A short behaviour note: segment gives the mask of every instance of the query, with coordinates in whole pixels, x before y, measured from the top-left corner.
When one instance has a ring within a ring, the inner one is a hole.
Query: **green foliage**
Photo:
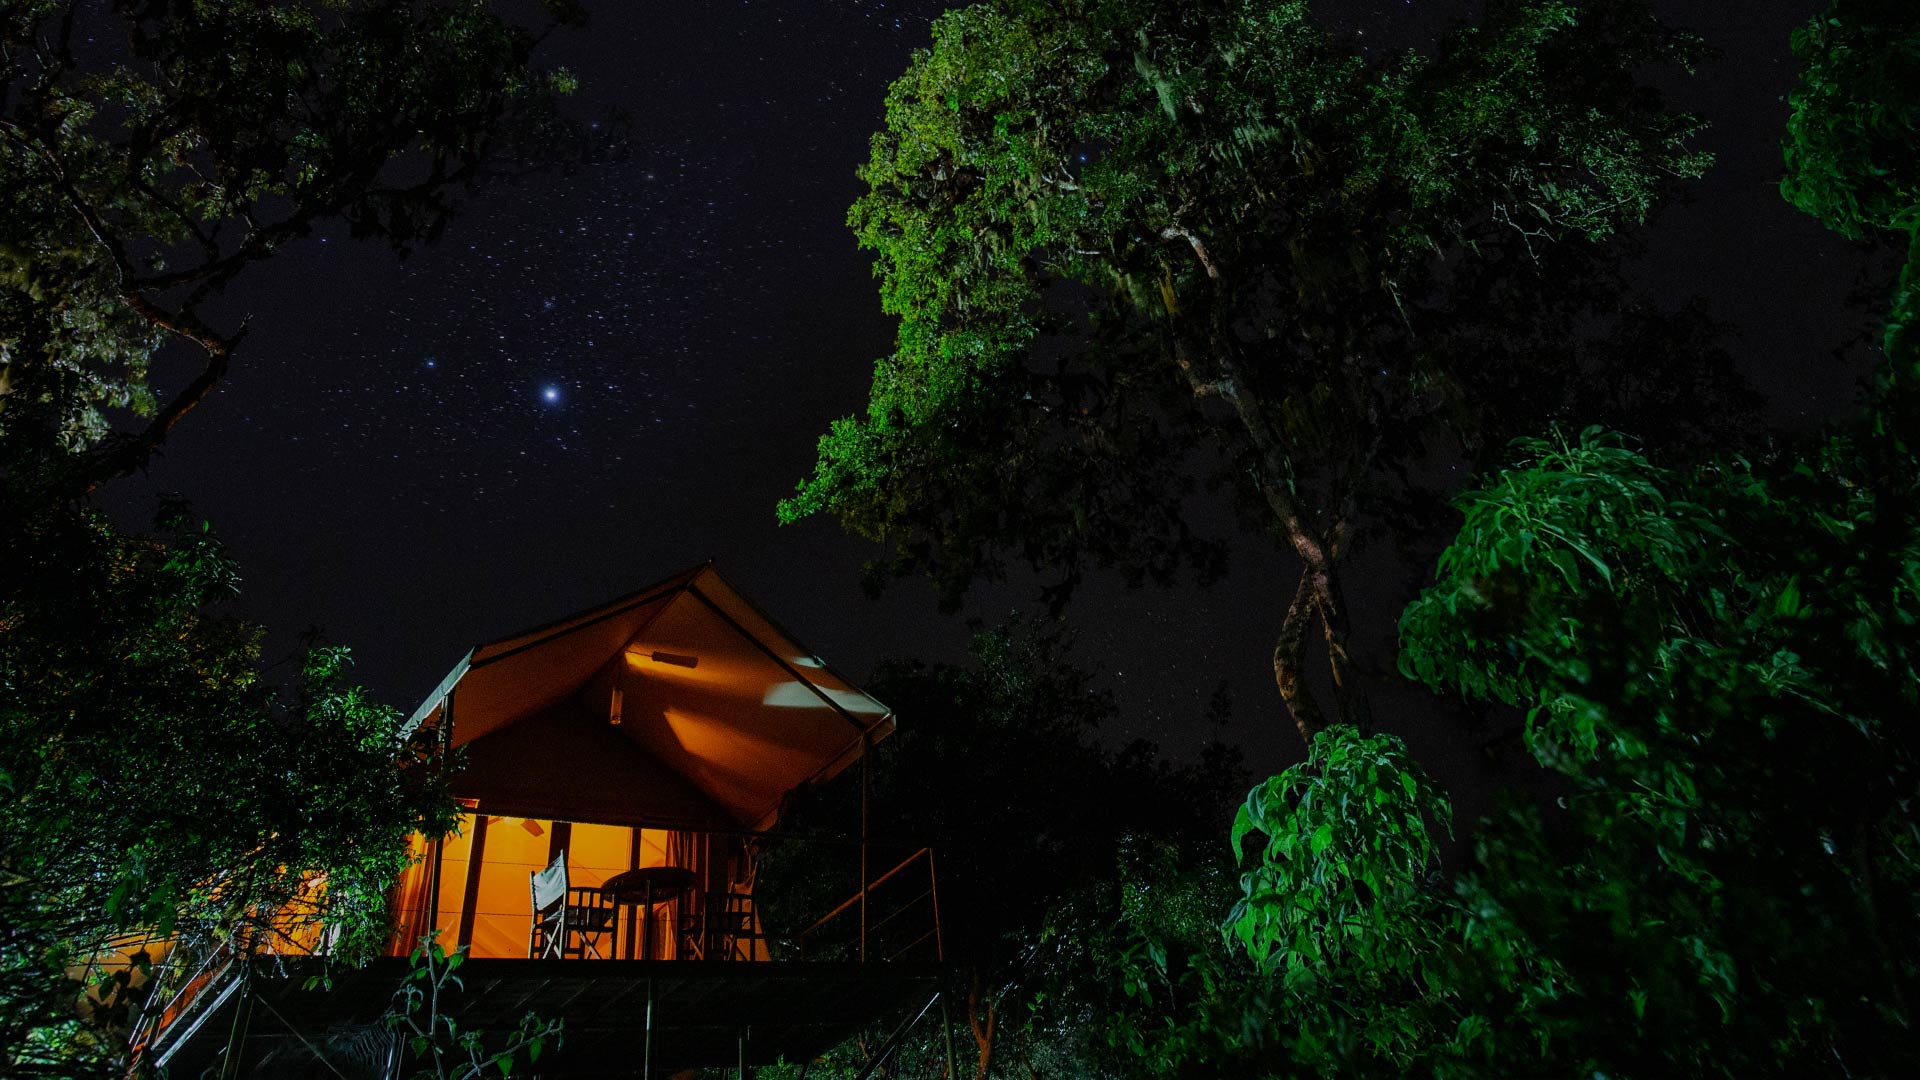
[[[1251,832],[1266,838],[1241,882],[1242,898],[1227,919],[1225,929],[1263,971],[1279,976],[1281,988],[1309,1000],[1324,1000],[1330,986],[1338,987],[1349,1012],[1364,1016],[1369,1024],[1393,1025],[1392,1010],[1383,1006],[1407,980],[1420,978],[1416,962],[1431,946],[1432,899],[1428,880],[1438,870],[1438,856],[1430,832],[1430,820],[1443,826],[1450,820],[1450,808],[1391,735],[1366,736],[1343,725],[1318,734],[1305,761],[1255,787],[1236,815],[1230,840],[1237,853]],[[1389,1034],[1371,1035],[1381,1056],[1404,1058],[1408,1051],[1386,1046]],[[1305,1021],[1303,1027],[1322,1029],[1322,1023]]]
[[[1793,47],[1802,69],[1790,101],[1792,109],[1783,146],[1786,168],[1781,190],[1788,201],[1847,238],[1861,239],[1891,232],[1909,249],[1886,327],[1886,352],[1897,361],[1888,373],[1889,380],[1911,379],[1920,351],[1912,332],[1920,322],[1920,10],[1900,0],[1839,0],[1793,35]],[[1914,415],[1901,411],[1910,431]]]
[[[1905,720],[1920,702],[1920,521],[1911,465],[1897,476],[1876,475],[1877,452],[1840,438],[1762,462],[1731,460],[1685,473],[1661,470],[1605,432],[1524,444],[1524,462],[1461,500],[1467,525],[1442,560],[1440,579],[1403,617],[1403,666],[1424,682],[1528,708],[1527,743],[1537,760],[1563,775],[1567,811],[1551,825],[1530,807],[1510,811],[1481,832],[1476,872],[1461,882],[1468,939],[1497,940],[1534,971],[1523,1016],[1483,1015],[1496,1030],[1530,1030],[1543,1052],[1583,1069],[1731,1074],[1754,1071],[1894,1075],[1915,1067],[1907,1003],[1919,987],[1920,905],[1914,904],[1916,764]]]
[[[402,715],[343,683],[345,650],[315,647],[304,656],[290,697],[259,679],[258,631],[216,612],[237,581],[236,570],[208,531],[176,509],[153,536],[127,538],[93,512],[14,523],[4,530],[8,550],[18,552],[0,607],[0,770],[9,794],[0,807],[0,901],[17,933],[4,942],[5,998],[9,1048],[33,1045],[31,1030],[76,1012],[81,988],[61,972],[83,966],[112,941],[148,939],[154,957],[166,940],[247,942],[267,949],[322,934],[342,961],[370,954],[386,943],[386,891],[406,860],[406,835],[414,828],[445,831],[452,823],[449,801],[424,744],[405,734]],[[141,996],[124,971],[107,971],[119,984],[100,987],[108,1027],[124,1023]],[[417,763],[403,780],[398,765]]]
[[[1899,0],[1838,0],[1792,35],[1793,50],[1801,65],[1783,145],[1786,169],[1781,191],[1788,201],[1842,235],[1855,240],[1884,230],[1910,233],[1920,225],[1920,97],[1920,12]]]
[[[1225,930],[1270,980],[1242,997],[1271,1008],[1259,1025],[1293,1068],[1320,1075],[1751,1075],[1906,1075],[1918,1062],[1908,1009],[1920,984],[1919,834],[1912,823],[1920,772],[1906,720],[1920,701],[1920,497],[1911,467],[1891,477],[1875,472],[1876,453],[1840,437],[1761,461],[1731,459],[1685,471],[1659,468],[1610,432],[1521,442],[1520,463],[1460,498],[1464,527],[1441,559],[1438,580],[1402,617],[1403,668],[1431,686],[1527,709],[1526,747],[1559,778],[1557,808],[1512,798],[1476,831],[1473,860],[1449,883],[1434,873],[1428,821],[1444,821],[1444,806],[1391,738],[1338,727],[1320,735],[1307,762],[1253,790],[1232,837],[1265,836]],[[1220,992],[1162,1045],[1204,1045],[1205,1029],[1245,1030],[1249,1007]]]
[[[1573,440],[1560,435],[1516,442],[1520,463],[1457,500],[1464,517],[1459,537],[1439,558],[1440,584],[1428,590],[1403,613],[1401,669],[1409,677],[1517,706],[1530,704],[1544,678],[1561,677],[1578,686],[1596,677],[1591,665],[1615,645],[1604,637],[1630,618],[1662,619],[1674,611],[1681,593],[1731,542],[1705,510],[1674,496],[1669,476],[1608,432],[1592,427]],[[1512,627],[1474,621],[1496,611],[1527,611],[1543,621],[1521,635]],[[1554,739],[1583,758],[1595,754],[1601,734],[1586,727]],[[1565,703],[1534,717],[1540,723],[1577,723],[1575,706]],[[1537,743],[1533,751],[1557,758],[1562,752]]]
[[[1907,721],[1920,705],[1920,496],[1912,443],[1911,343],[1895,332],[1911,299],[1909,265],[1888,333],[1889,377],[1861,430],[1762,455],[1669,469],[1603,428],[1517,441],[1517,462],[1457,499],[1462,527],[1438,561],[1437,580],[1402,614],[1401,671],[1431,687],[1526,710],[1525,747],[1558,778],[1557,808],[1514,798],[1476,831],[1474,859],[1446,897],[1415,891],[1362,969],[1400,992],[1403,1018],[1315,978],[1283,1008],[1278,1031],[1300,1030],[1294,1060],[1324,1074],[1905,1075],[1920,1067],[1910,1004],[1920,987],[1920,903],[1916,903],[1920,763]],[[1788,196],[1841,232],[1911,228],[1912,157],[1913,13],[1907,6],[1842,2],[1794,39],[1806,66],[1788,139]],[[1290,849],[1253,875],[1229,928],[1264,963],[1286,944],[1315,958],[1339,937],[1341,885],[1359,860],[1298,806],[1309,797],[1365,807],[1396,788],[1392,778],[1320,771],[1317,758],[1268,784],[1298,802],[1249,801],[1234,836],[1256,826]],[[1364,1023],[1385,1023],[1390,1037],[1347,1043],[1322,1038],[1357,1001]],[[1401,875],[1424,849],[1413,844],[1387,866]],[[1287,913],[1298,899],[1297,925],[1258,912]],[[1285,979],[1311,968],[1289,955]]]
[[[1129,835],[1118,846],[1113,872],[1078,888],[1050,910],[1043,931],[1027,955],[1034,982],[1032,1028],[1045,1034],[1045,1043],[1069,1052],[1077,1068],[1049,1070],[1061,1075],[1162,1077],[1188,1075],[1234,1076],[1248,1074],[1247,1064],[1260,1063],[1254,1074],[1285,1066],[1270,1028],[1275,1004],[1266,984],[1243,954],[1229,952],[1219,931],[1219,917],[1234,895],[1232,865],[1215,843],[1202,847],[1164,836]]]
[[[1425,893],[1366,964],[1405,995],[1398,1041],[1325,1041],[1354,996],[1316,984],[1281,1010],[1278,1033],[1300,1028],[1293,1059],[1321,1073],[1902,1076],[1920,1067],[1911,1003],[1920,989],[1920,833],[1914,825],[1920,766],[1908,720],[1920,706],[1920,489],[1913,442],[1913,264],[1907,265],[1889,319],[1887,376],[1860,431],[1747,458],[1726,455],[1689,469],[1666,468],[1604,428],[1517,441],[1517,463],[1460,496],[1461,530],[1439,560],[1436,581],[1401,617],[1401,671],[1431,687],[1526,710],[1525,746],[1560,782],[1556,808],[1514,798],[1476,831],[1474,858],[1446,898]],[[1912,229],[1914,14],[1910,6],[1841,1],[1794,39],[1805,66],[1787,142],[1789,198],[1845,235]],[[1228,925],[1264,960],[1290,929],[1258,921],[1251,901],[1338,903],[1321,885],[1354,862],[1295,812],[1274,825],[1299,861],[1248,879],[1248,898]],[[1361,806],[1393,783],[1326,772],[1319,780]],[[1235,836],[1273,810],[1250,802]],[[1367,1023],[1394,1011],[1362,1008]]]
[[[891,92],[850,223],[875,258],[884,309],[900,319],[896,350],[878,364],[866,416],[837,422],[821,442],[817,473],[780,507],[783,520],[831,511],[855,532],[896,545],[900,568],[935,570],[949,583],[994,566],[996,544],[1017,549],[1036,566],[1077,568],[1081,556],[1161,575],[1194,552],[1178,525],[1184,447],[1209,432],[1228,439],[1231,483],[1286,484],[1312,533],[1334,530],[1355,487],[1377,464],[1416,448],[1420,423],[1459,421],[1441,388],[1489,366],[1440,347],[1462,336],[1455,324],[1510,294],[1562,240],[1599,240],[1642,218],[1671,177],[1697,175],[1705,160],[1683,146],[1697,122],[1661,110],[1657,97],[1624,74],[1637,65],[1688,60],[1697,49],[1628,2],[1499,4],[1486,25],[1450,36],[1435,59],[1407,53],[1370,63],[1338,46],[1299,2],[1082,2],[982,4],[950,12]],[[1234,415],[1196,410],[1196,396],[1233,401]],[[1042,347],[1041,334],[1079,329]]]
[[[463,947],[449,955],[437,941],[437,929],[423,936],[409,956],[410,976],[395,993],[394,1000],[385,1018],[388,1027],[403,1036],[412,1059],[419,1065],[413,1080],[480,1080],[493,1077],[511,1078],[523,1051],[529,1068],[535,1066],[549,1047],[558,1050],[564,1042],[564,1024],[562,1020],[545,1021],[532,1012],[525,1015],[513,1030],[504,1034],[464,1028],[442,1006],[443,999],[464,989],[464,982],[457,972],[467,955]]]

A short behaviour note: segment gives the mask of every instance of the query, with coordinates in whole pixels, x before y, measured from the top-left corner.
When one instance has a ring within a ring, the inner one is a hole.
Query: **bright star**
[[[549,386],[543,389],[542,395],[547,402],[556,404],[560,397],[560,392],[558,388],[553,386]]]

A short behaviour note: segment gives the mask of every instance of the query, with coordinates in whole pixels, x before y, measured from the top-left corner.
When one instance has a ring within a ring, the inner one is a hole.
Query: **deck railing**
[[[937,877],[932,848],[922,847],[870,881],[841,903],[795,936],[801,957],[836,954],[863,962],[917,959],[944,960]]]
[[[791,906],[793,916],[768,928],[761,905],[768,882],[731,883],[727,889],[707,889],[661,909],[655,920],[652,956],[679,962],[939,962],[945,955],[934,850],[921,846],[860,885],[855,868],[868,860],[855,840],[754,835],[755,850],[765,843],[777,847],[811,884]],[[255,940],[250,947],[237,941],[191,944],[177,939],[153,966],[149,993],[132,1026],[129,1044],[135,1059],[162,1063],[171,1048],[184,1043],[230,999],[255,956],[287,951]],[[843,899],[810,923],[804,920],[850,886]],[[630,958],[625,949],[600,951],[603,959]],[[626,946],[633,930],[623,925],[614,939]],[[325,941],[315,940],[300,951],[324,950]],[[451,951],[458,944],[441,938]]]

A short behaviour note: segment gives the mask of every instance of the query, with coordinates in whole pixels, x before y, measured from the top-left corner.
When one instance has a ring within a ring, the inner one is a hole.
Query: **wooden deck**
[[[509,1031],[529,1012],[565,1022],[562,1048],[544,1053],[534,1071],[542,1077],[641,1077],[648,1058],[648,1004],[651,999],[651,1075],[662,1080],[681,1069],[737,1064],[744,1039],[748,1065],[811,1059],[875,1020],[891,1025],[926,1003],[937,987],[939,965],[796,962],[722,963],[674,961],[471,959],[457,971],[465,987],[442,1005],[464,1030]],[[163,1062],[174,1076],[196,1076],[211,1067],[220,1075],[290,1077],[380,1077],[393,1044],[380,1019],[410,970],[404,958],[385,958],[358,970],[334,969],[329,987],[302,988],[322,967],[312,960],[257,964],[248,987],[229,995],[179,1046],[163,1048]],[[240,1047],[235,1071],[220,1069],[230,1043]]]

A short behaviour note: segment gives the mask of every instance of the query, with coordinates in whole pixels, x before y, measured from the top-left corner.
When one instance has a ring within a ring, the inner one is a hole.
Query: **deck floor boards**
[[[811,1059],[872,1021],[887,1020],[927,1001],[942,969],[932,964],[486,959],[467,960],[457,972],[465,989],[453,991],[444,1006],[464,1030],[511,1031],[529,1011],[566,1022],[561,1049],[543,1055],[536,1071],[543,1077],[595,1078],[639,1076],[644,1053],[649,982],[654,1003],[652,1069],[661,1079],[680,1069],[735,1064],[742,1031],[746,1032],[749,1065]],[[251,991],[273,1007],[253,1013],[242,1074],[286,1068],[288,1044],[337,1038],[357,1030],[372,1033],[410,969],[405,958],[384,958],[359,969],[333,969],[330,985],[304,989],[307,977],[320,971],[317,960],[260,966]],[[227,1045],[238,994],[187,1043],[171,1053],[170,1072],[191,1077],[214,1062]]]

